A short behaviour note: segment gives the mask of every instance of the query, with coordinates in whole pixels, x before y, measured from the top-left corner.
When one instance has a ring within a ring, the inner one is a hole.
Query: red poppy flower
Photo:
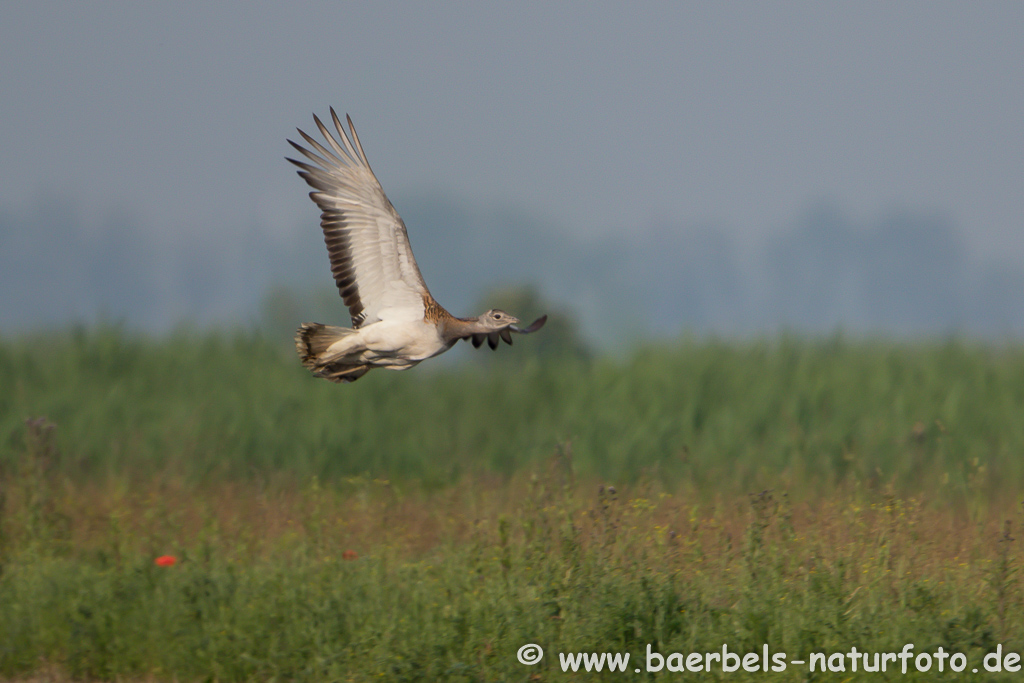
[[[166,567],[173,566],[177,561],[177,557],[169,555],[164,555],[156,558],[154,562],[157,566]]]
[[[356,551],[350,549],[346,549],[342,554],[342,560],[354,560],[358,558],[358,555]]]

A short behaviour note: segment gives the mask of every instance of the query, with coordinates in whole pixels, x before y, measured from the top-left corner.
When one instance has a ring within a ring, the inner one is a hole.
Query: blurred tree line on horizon
[[[858,222],[833,204],[816,204],[761,244],[739,246],[725,229],[664,223],[583,240],[513,208],[475,210],[440,196],[407,198],[399,208],[411,230],[411,242],[433,295],[456,316],[473,315],[492,306],[504,307],[529,324],[535,305],[554,312],[544,337],[560,337],[563,352],[586,355],[589,347],[608,348],[645,338],[687,333],[739,336],[780,332],[926,336],[955,334],[994,339],[1024,337],[1024,262],[973,259],[961,231],[943,214],[898,210]],[[290,235],[272,234],[264,228],[220,228],[186,236],[148,233],[132,215],[115,213],[98,220],[87,219],[70,203],[57,201],[20,214],[0,209],[0,334],[95,321],[122,322],[129,328],[161,333],[183,323],[205,328],[253,324],[289,339],[298,323],[309,319],[346,325],[347,315],[331,283],[326,253],[315,218],[304,222]]]

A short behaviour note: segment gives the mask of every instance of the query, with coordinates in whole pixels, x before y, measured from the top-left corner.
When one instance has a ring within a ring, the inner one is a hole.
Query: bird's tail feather
[[[330,346],[341,339],[357,331],[352,329],[325,325],[318,323],[303,323],[297,331],[295,338],[296,348],[302,364],[316,376],[336,382],[348,383],[356,380],[370,370],[371,366],[365,364],[324,361],[321,357]]]
[[[325,351],[334,343],[356,331],[348,328],[329,326],[318,323],[303,323],[297,331],[295,338],[296,348],[303,365],[310,368]]]

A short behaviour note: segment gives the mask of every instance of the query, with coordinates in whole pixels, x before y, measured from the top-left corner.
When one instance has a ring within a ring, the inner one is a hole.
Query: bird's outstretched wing
[[[344,302],[349,309],[354,329],[384,319],[423,319],[424,298],[430,295],[413,255],[404,223],[388,199],[370,167],[350,118],[346,116],[351,139],[332,107],[330,113],[338,135],[337,140],[315,114],[314,120],[329,148],[299,129],[299,133],[315,152],[289,140],[290,144],[312,163],[289,158],[299,169],[299,174],[315,190],[309,195],[321,210],[321,223],[335,281]]]

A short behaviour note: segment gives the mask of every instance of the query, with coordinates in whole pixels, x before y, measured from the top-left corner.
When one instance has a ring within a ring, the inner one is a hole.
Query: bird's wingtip
[[[535,332],[543,327],[547,320],[548,317],[546,313],[537,319],[526,328],[519,328],[511,325],[509,329],[515,332],[522,334],[529,334]]]

